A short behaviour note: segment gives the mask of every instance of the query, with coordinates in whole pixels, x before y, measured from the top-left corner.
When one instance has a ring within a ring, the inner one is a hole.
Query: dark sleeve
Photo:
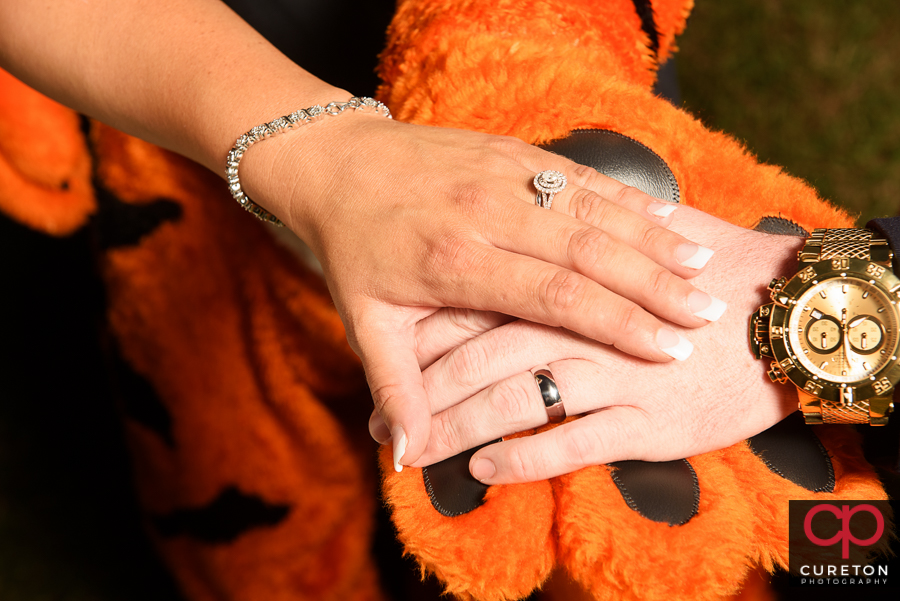
[[[885,218],[873,219],[866,224],[866,228],[884,237],[888,242],[894,253],[893,264],[893,270],[896,274],[900,274],[900,217],[891,217]],[[897,429],[897,423],[900,412],[895,410],[887,427],[896,433]],[[900,471],[900,452],[893,461],[895,471]],[[894,401],[895,407],[900,403],[900,393],[895,388]]]
[[[866,228],[883,236],[888,242],[891,248],[894,252],[893,266],[893,270],[896,274],[900,274],[900,217],[891,217],[887,218],[880,218],[871,220],[866,224]]]

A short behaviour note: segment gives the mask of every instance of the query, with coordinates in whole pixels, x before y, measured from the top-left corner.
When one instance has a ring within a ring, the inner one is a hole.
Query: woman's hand
[[[407,465],[419,459],[429,440],[431,414],[417,357],[416,324],[444,306],[497,312],[568,329],[642,359],[661,362],[690,354],[682,338],[655,316],[691,329],[706,324],[725,308],[686,281],[700,271],[712,253],[666,229],[673,207],[565,159],[515,140],[466,131],[402,124],[374,115],[345,113],[270,139],[248,151],[242,163],[242,180],[251,197],[276,214],[310,245],[320,261],[352,346],[362,359],[377,407],[393,435],[397,461]],[[549,211],[535,206],[534,174],[552,168],[568,176],[568,188],[557,194]]]
[[[413,465],[428,465],[478,445],[547,423],[546,412],[532,370],[549,364],[569,416],[584,416],[531,437],[518,438],[487,446],[475,453],[469,466],[474,476],[489,484],[539,480],[593,465],[628,459],[671,460],[725,447],[766,429],[796,409],[796,393],[791,388],[773,385],[765,375],[767,363],[753,359],[747,343],[747,318],[766,298],[765,287],[772,277],[787,272],[803,239],[762,234],[739,228],[687,207],[679,209],[673,228],[717,251],[717,264],[694,281],[730,304],[731,310],[716,324],[685,334],[697,345],[691,362],[652,363],[557,328],[518,321],[495,327],[504,320],[491,315],[456,314],[457,335],[443,339],[437,332],[447,332],[447,317],[437,313],[417,326],[419,356],[424,368],[424,383],[434,415],[428,447]],[[383,441],[388,434],[373,415],[372,434]],[[467,336],[470,340],[449,350]]]

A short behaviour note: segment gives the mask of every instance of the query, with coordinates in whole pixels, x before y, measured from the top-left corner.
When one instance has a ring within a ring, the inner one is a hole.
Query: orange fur
[[[728,598],[728,601],[776,601],[776,597],[770,586],[771,575],[764,569],[758,568],[750,573],[742,585],[740,591],[734,595]]]
[[[694,5],[694,0],[686,0],[679,2],[673,2],[669,0],[652,0],[652,5],[657,27],[660,32],[659,62],[663,63],[678,50],[674,39],[684,31],[688,17]]]
[[[722,451],[690,459],[701,489],[699,513],[682,527],[648,521],[627,506],[604,466],[585,469],[556,479],[555,488],[560,509],[557,515],[562,561],[570,574],[598,599],[618,600],[647,599],[718,599],[736,592],[747,575],[747,565],[743,555],[751,533],[745,517],[751,510],[730,470],[721,464]]]
[[[167,562],[193,600],[220,599],[223,591],[235,599],[373,600],[380,598],[369,552],[373,510],[372,479],[364,458],[371,451],[362,422],[340,423],[341,411],[362,416],[370,403],[358,362],[345,342],[342,325],[319,278],[299,266],[232,202],[217,177],[184,159],[98,124],[94,129],[94,145],[99,156],[98,180],[125,202],[142,204],[162,196],[177,201],[184,213],[180,222],[161,225],[137,247],[111,250],[103,267],[110,300],[109,318],[124,355],[136,371],[152,381],[173,418],[175,447],[171,448],[139,424],[128,423],[141,499],[150,514],[165,514],[179,508],[204,505],[229,484],[273,503],[291,506],[287,519],[276,527],[254,529],[228,545],[212,545],[183,537],[155,537]]]
[[[7,72],[0,70],[0,178],[0,210],[31,228],[56,236],[68,235],[84,225],[95,209],[95,201],[91,184],[91,161],[79,127],[79,118],[77,114],[26,86]]]
[[[384,494],[391,507],[394,522],[407,552],[414,555],[424,571],[433,572],[447,585],[447,592],[465,600],[499,601],[524,598],[547,578],[556,561],[556,553],[553,526],[555,506],[548,481],[508,487],[491,487],[485,500],[484,511],[477,511],[458,517],[446,517],[434,510],[428,500],[421,470],[406,468],[399,475],[393,471],[390,447],[383,447],[381,453],[382,472],[392,476],[385,479]],[[468,536],[476,531],[479,536]]]

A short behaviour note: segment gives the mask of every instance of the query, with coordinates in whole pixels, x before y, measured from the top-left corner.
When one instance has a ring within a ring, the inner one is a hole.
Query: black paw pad
[[[469,461],[476,451],[498,440],[469,450],[423,469],[422,473],[425,486],[433,507],[441,514],[448,517],[456,517],[470,512],[481,506],[484,502],[484,497],[489,486],[482,483],[473,477],[469,471]]]
[[[750,448],[772,472],[808,490],[815,492],[833,492],[835,484],[833,465],[827,451],[810,427],[805,424],[800,414],[796,412],[769,429],[749,439]]]
[[[622,461],[609,464],[612,479],[630,508],[649,520],[676,526],[685,524],[698,513],[700,493],[699,485],[695,471],[687,460],[663,462]]]
[[[809,233],[803,228],[797,224],[785,218],[780,217],[768,216],[761,219],[754,229],[764,233],[795,236],[802,237],[808,237]]]
[[[676,203],[680,201],[680,191],[676,178],[664,160],[652,150],[643,144],[629,137],[610,130],[587,129],[572,131],[568,137],[541,146],[546,150],[566,157],[580,164],[591,167],[603,174],[661,200]]]

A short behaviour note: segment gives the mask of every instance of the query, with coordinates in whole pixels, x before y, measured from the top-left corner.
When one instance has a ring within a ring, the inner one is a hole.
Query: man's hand
[[[546,424],[547,416],[531,370],[548,365],[556,381],[569,416],[583,416],[537,435],[496,443],[478,451],[469,465],[474,476],[489,484],[539,480],[593,465],[628,459],[659,461],[681,458],[728,446],[770,427],[796,408],[796,391],[770,383],[765,374],[768,364],[754,359],[748,347],[747,321],[751,312],[768,299],[765,288],[772,277],[790,272],[803,239],[768,235],[746,230],[685,207],[680,209],[671,228],[718,252],[709,269],[693,281],[728,303],[729,309],[717,323],[682,334],[693,342],[696,350],[690,361],[657,364],[642,360],[560,329],[517,321],[492,329],[451,350],[434,337],[427,320],[419,327],[420,356],[425,363],[446,352],[424,371],[424,383],[434,415],[429,444],[415,465],[425,466],[483,443]]]

